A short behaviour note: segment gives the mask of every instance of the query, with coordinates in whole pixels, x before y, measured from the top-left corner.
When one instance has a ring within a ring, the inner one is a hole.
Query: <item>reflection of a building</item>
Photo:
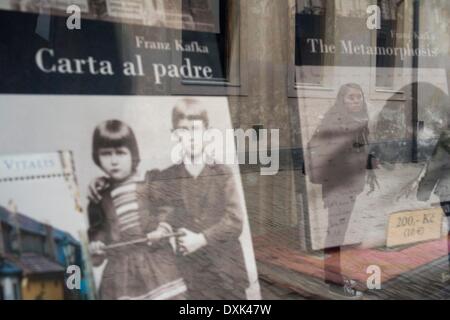
[[[348,17],[366,18],[366,8],[374,3],[370,0],[335,0],[334,3],[336,15]],[[304,13],[320,15],[325,13],[327,7],[330,8],[330,6],[326,0],[297,0],[297,13]],[[378,4],[381,10],[382,19],[391,19],[395,17],[396,8],[405,0],[379,0],[377,4]]]
[[[51,12],[58,15],[65,15],[68,5],[78,5],[83,13],[83,17],[111,20],[116,20],[128,23],[133,23],[145,25],[208,32],[218,32],[219,27],[216,23],[216,18],[219,14],[218,10],[217,2],[210,0],[97,0],[80,0],[74,1],[60,0],[56,1],[24,0],[13,0],[6,4],[0,4],[0,9],[7,9],[26,12],[37,12],[35,13]]]
[[[302,154],[306,145],[330,107],[334,104],[339,87],[346,82],[354,82],[363,86],[370,113],[371,144],[379,144],[396,159],[379,170],[383,190],[372,199],[364,194],[359,197],[359,204],[353,212],[359,217],[346,235],[346,243],[352,245],[345,254],[347,277],[358,281],[366,291],[367,269],[371,264],[382,265],[384,291],[378,296],[387,297],[424,297],[431,292],[438,292],[442,273],[448,266],[443,225],[441,239],[434,239],[392,248],[386,245],[389,216],[395,212],[401,212],[406,207],[414,212],[429,205],[417,201],[413,190],[409,199],[395,200],[397,189],[391,188],[393,184],[404,187],[417,176],[439,135],[440,130],[448,124],[448,98],[450,61],[447,31],[450,5],[443,1],[424,1],[314,0],[290,1],[290,7],[296,14],[295,19],[290,17],[296,44],[294,75],[288,84],[291,90],[288,105],[300,113],[296,127],[298,154]],[[321,199],[321,185],[308,182],[310,178],[306,175],[296,181],[298,190],[306,196],[298,197],[297,204],[301,205],[299,220],[301,246],[291,245],[288,239],[284,244],[271,245],[274,237],[282,238],[287,232],[268,232],[276,235],[260,237],[256,243],[256,251],[264,276],[281,285],[291,283],[302,295],[327,296],[326,292],[314,289],[322,280],[323,261],[326,257],[320,256],[320,251],[323,247],[323,236],[327,231],[327,213]],[[351,41],[357,46],[376,48],[405,48],[411,51],[428,47],[439,48],[439,53],[434,58],[407,56],[403,59],[392,54],[345,54],[341,49],[342,41]],[[366,25],[368,15],[367,6],[378,3],[381,10],[381,30],[369,30]],[[310,56],[311,46],[306,39],[320,39],[330,46],[336,45],[336,52],[325,51]],[[405,281],[408,277],[415,286],[425,285],[426,280],[415,277],[420,273],[436,282],[428,287],[429,293],[414,289]],[[260,212],[255,214],[260,219],[265,205],[259,205]],[[286,216],[279,213],[278,224]],[[377,296],[377,291],[371,291],[368,296]],[[421,37],[420,41],[414,41],[415,34]],[[299,172],[302,167],[301,159],[298,164]],[[290,122],[296,114],[290,113]],[[282,192],[273,191],[278,197]],[[274,223],[269,217],[267,224]],[[277,272],[270,272],[272,266]]]
[[[67,266],[72,265],[82,266],[81,244],[68,233],[39,222],[20,213],[14,213],[0,206],[0,299],[13,300],[21,299],[32,300],[38,299],[53,300],[83,298],[83,294],[78,290],[68,290],[65,283],[66,271]]]

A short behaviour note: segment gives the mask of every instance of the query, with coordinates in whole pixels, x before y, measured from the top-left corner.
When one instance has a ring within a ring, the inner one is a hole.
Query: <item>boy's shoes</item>
[[[363,293],[354,288],[355,284],[356,284],[355,281],[351,280],[345,280],[344,282],[344,286],[333,284],[329,284],[329,293],[335,298],[343,300],[346,299],[353,300],[357,300],[362,299],[363,295]]]

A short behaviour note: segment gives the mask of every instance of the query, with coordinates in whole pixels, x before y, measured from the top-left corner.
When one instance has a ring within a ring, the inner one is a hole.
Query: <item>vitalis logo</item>
[[[13,159],[5,159],[1,162],[0,167],[3,167],[4,171],[13,172],[22,172],[30,170],[42,170],[54,168],[56,164],[54,160],[55,159],[37,158],[35,159],[21,159],[17,160]]]

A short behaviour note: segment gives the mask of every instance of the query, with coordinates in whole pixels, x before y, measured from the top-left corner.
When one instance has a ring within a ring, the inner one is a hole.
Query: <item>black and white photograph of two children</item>
[[[86,244],[98,299],[114,300],[119,299],[261,299],[252,243],[238,165],[218,160],[223,153],[235,152],[233,138],[222,142],[222,149],[207,153],[208,145],[203,139],[190,139],[185,137],[201,134],[211,128],[224,133],[231,128],[227,99],[223,98],[141,97],[126,98],[92,97],[88,99],[76,97],[26,97],[15,97],[14,108],[5,114],[17,119],[23,118],[29,130],[38,134],[31,136],[16,128],[5,119],[0,121],[15,136],[14,143],[5,147],[9,152],[40,151],[52,149],[73,151],[85,217],[87,238]],[[49,115],[43,119],[40,114]],[[33,107],[40,103],[40,108]]]

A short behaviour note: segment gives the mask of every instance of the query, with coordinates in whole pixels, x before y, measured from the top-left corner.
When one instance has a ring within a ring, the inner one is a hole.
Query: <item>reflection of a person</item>
[[[368,149],[369,121],[367,107],[362,89],[358,84],[346,84],[340,88],[335,104],[325,116],[309,143],[309,154],[311,166],[309,173],[311,182],[322,185],[322,194],[325,208],[328,208],[328,230],[325,242],[325,282],[330,285],[330,292],[344,296],[357,297],[362,294],[354,288],[354,282],[344,278],[341,272],[341,263],[340,254],[357,196],[364,191],[366,176],[366,169],[372,169],[372,158]],[[373,190],[377,182],[373,172],[369,170],[368,182]]]
[[[411,162],[412,154],[412,142],[414,138],[413,109],[414,104],[418,105],[417,118],[423,123],[417,134],[417,148],[415,157],[420,161],[429,160],[432,155],[442,131],[450,125],[450,103],[449,96],[440,89],[434,85],[426,82],[418,82],[406,85],[399,90],[404,96],[407,101],[400,103],[396,97],[397,94],[391,97],[386,103],[378,117],[376,129],[374,133],[375,139],[378,143],[376,155],[379,160],[381,165],[387,169],[394,169],[396,163],[407,163]],[[424,167],[422,171],[408,183],[404,187],[397,196],[397,200],[415,194],[419,181],[424,174],[426,167]]]
[[[434,85],[426,82],[416,82],[403,87],[399,90],[406,99],[404,102],[399,102],[397,98],[398,94],[392,96],[388,100],[379,115],[375,132],[374,131],[375,138],[380,144],[379,150],[377,150],[377,156],[380,160],[382,164],[391,163],[399,163],[410,162],[412,154],[411,149],[411,142],[413,138],[414,128],[413,120],[414,104],[418,105],[417,116],[418,120],[422,121],[423,127],[419,130],[417,138],[418,148],[416,156],[418,160],[428,160],[432,154],[442,130],[448,127],[450,120],[450,104],[448,95]]]

